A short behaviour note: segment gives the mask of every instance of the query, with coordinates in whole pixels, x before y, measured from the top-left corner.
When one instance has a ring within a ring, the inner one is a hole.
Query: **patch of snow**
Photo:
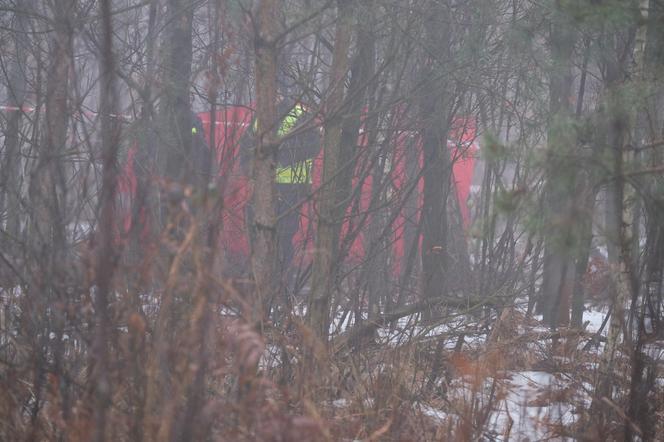
[[[279,367],[281,364],[281,349],[279,346],[272,344],[266,344],[265,349],[259,360],[259,368],[264,370],[267,369],[273,369]]]
[[[646,344],[644,347],[643,352],[649,356],[652,360],[656,361],[660,361],[664,359],[664,342],[655,342],[650,344]]]
[[[345,408],[349,406],[350,405],[348,400],[344,398],[340,398],[332,401],[332,403],[333,407],[338,408]]]
[[[583,312],[583,323],[589,322],[586,328],[587,332],[596,333],[600,328],[602,323],[606,316],[607,312],[606,310],[599,310],[595,307],[591,307],[587,305],[586,307],[586,311]],[[602,332],[602,335],[605,336],[608,330],[608,323]]]
[[[596,249],[599,253],[604,259],[608,259],[608,249],[606,246],[602,245],[603,246],[598,246]]]
[[[447,421],[449,415],[443,411],[430,406],[425,404],[420,403],[415,405],[419,410],[421,412],[426,416],[431,418],[439,423],[443,423]]]
[[[568,403],[553,401],[545,405],[532,402],[539,398],[542,393],[552,389],[557,389],[562,387],[560,380],[550,373],[537,371],[521,371],[513,373],[509,382],[508,393],[498,410],[493,413],[490,419],[490,427],[499,440],[541,440],[552,436],[548,424],[561,424],[565,426],[575,423],[574,407]],[[507,439],[503,439],[500,435],[508,435]]]
[[[354,314],[351,312],[348,313],[344,319],[342,312],[337,312],[334,319],[331,322],[329,328],[329,334],[331,335],[337,333],[341,333],[348,329],[351,325],[351,319],[354,318]]]

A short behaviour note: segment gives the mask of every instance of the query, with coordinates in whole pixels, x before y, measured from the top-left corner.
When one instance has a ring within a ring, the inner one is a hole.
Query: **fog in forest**
[[[664,434],[664,0],[0,0],[0,441],[30,441],[655,441]]]

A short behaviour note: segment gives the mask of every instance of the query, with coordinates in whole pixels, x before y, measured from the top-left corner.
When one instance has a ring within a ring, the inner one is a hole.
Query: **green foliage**
[[[517,188],[515,189],[500,189],[495,196],[495,206],[498,211],[507,214],[515,212],[520,206],[526,195],[526,189],[522,188]]]
[[[487,131],[484,135],[483,141],[481,145],[481,153],[484,160],[490,163],[491,162],[498,161],[505,158],[507,154],[507,149],[505,145],[499,141],[497,137]]]
[[[599,1],[593,0],[560,0],[560,8],[577,26],[592,27],[601,27],[621,29],[636,23],[639,17],[638,4],[637,0],[603,0]]]

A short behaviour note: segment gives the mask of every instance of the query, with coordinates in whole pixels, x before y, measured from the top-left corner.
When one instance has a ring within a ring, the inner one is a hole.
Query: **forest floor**
[[[348,440],[381,440],[381,434],[389,434],[392,440],[516,440],[520,441],[575,440],[573,434],[590,434],[582,427],[593,399],[593,387],[597,381],[597,368],[603,345],[598,333],[607,314],[606,307],[587,304],[584,314],[584,331],[553,334],[544,326],[538,316],[528,318],[523,309],[506,309],[488,333],[480,319],[461,315],[443,325],[419,326],[416,317],[402,318],[395,327],[380,330],[373,350],[351,358],[351,364],[343,364],[347,373],[338,375],[349,382],[337,386],[338,397],[330,403],[326,415],[337,425],[334,434],[345,434]],[[664,354],[664,341],[652,349],[661,353],[653,356],[659,360]],[[664,372],[660,371],[657,387],[664,395]],[[600,334],[606,336],[607,324]],[[628,364],[624,357],[618,364]],[[375,429],[367,434],[367,428]]]

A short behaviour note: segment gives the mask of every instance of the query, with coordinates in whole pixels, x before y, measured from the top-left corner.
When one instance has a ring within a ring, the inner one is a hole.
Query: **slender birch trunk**
[[[338,215],[338,192],[341,187],[340,174],[342,149],[341,142],[343,119],[342,110],[345,80],[348,72],[348,54],[352,29],[352,0],[337,0],[338,20],[336,27],[334,48],[329,87],[330,91],[327,98],[326,109],[325,133],[323,142],[324,156],[322,183],[318,199],[318,215],[316,245],[313,264],[312,289],[307,321],[315,332],[317,338],[327,343],[330,321],[330,305],[334,280],[333,274],[339,228],[342,219]]]
[[[633,202],[635,191],[626,178],[626,169],[633,160],[633,150],[626,147],[628,133],[633,127],[632,119],[626,110],[626,106],[617,90],[617,84],[609,92],[609,110],[611,117],[610,135],[612,139],[614,184],[612,198],[615,208],[615,221],[617,226],[618,268],[611,271],[613,282],[615,287],[612,314],[609,326],[606,344],[600,362],[600,383],[598,387],[598,394],[611,400],[616,356],[622,334],[626,343],[631,343],[632,337],[625,320],[626,304],[634,296],[636,288],[635,271],[633,267],[632,244],[632,225],[634,221]],[[633,54],[634,62],[632,69],[634,81],[639,83],[643,78],[643,65],[646,40],[649,0],[640,0],[639,6],[642,20],[637,29]]]

